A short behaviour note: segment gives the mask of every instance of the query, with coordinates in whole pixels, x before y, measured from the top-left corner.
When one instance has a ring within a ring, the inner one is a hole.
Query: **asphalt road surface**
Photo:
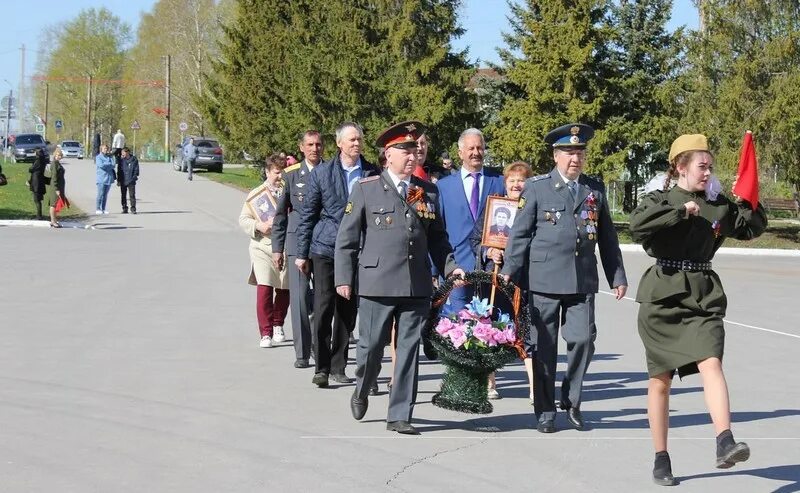
[[[514,364],[498,372],[499,400],[492,415],[476,416],[442,410],[429,404],[440,383],[441,365],[421,359],[420,390],[414,421],[423,434],[416,438],[385,431],[387,369],[381,376],[381,395],[372,398],[364,421],[353,421],[348,405],[353,385],[335,385],[323,390],[311,385],[312,369],[296,370],[290,341],[272,349],[260,349],[254,311],[255,291],[246,281],[249,270],[246,238],[236,221],[245,194],[195,175],[193,183],[164,163],[143,163],[137,216],[119,214],[119,189],[112,188],[108,215],[90,218],[95,229],[0,228],[0,492],[252,492],[437,491],[636,492],[660,490],[650,480],[653,455],[645,410],[647,379],[643,351],[636,329],[636,305],[630,298],[617,302],[606,290],[597,296],[598,349],[585,385],[583,410],[589,430],[581,433],[568,428],[563,412],[557,419],[558,432],[548,436],[536,432],[522,365]],[[797,353],[800,349],[799,262],[798,258],[719,256],[714,261],[729,295],[725,367],[730,388],[735,437],[751,444],[751,460],[726,471],[714,469],[715,442],[698,375],[675,383],[672,400],[670,449],[681,492],[800,492],[800,414]],[[67,195],[85,211],[94,211],[94,168],[91,160],[67,162]],[[652,262],[642,253],[625,253],[632,298],[641,273]]]

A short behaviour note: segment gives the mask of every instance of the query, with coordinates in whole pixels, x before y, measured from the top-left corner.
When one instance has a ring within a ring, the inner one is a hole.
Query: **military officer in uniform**
[[[309,318],[313,305],[313,292],[310,285],[310,275],[294,267],[297,244],[296,232],[300,213],[306,193],[308,178],[311,172],[322,160],[323,145],[320,133],[315,130],[308,130],[302,136],[299,143],[300,150],[304,156],[304,161],[288,167],[284,170],[285,193],[279,196],[272,232],[272,241],[273,261],[279,270],[286,268],[284,264],[284,252],[287,258],[290,295],[291,299],[290,310],[296,360],[294,364],[295,368],[308,368],[312,344],[312,335]]]
[[[596,332],[594,320],[595,294],[599,289],[595,250],[598,245],[606,277],[618,300],[625,296],[627,284],[622,257],[602,183],[583,175],[582,170],[586,160],[586,145],[594,133],[592,127],[582,124],[569,124],[553,130],[545,138],[545,142],[553,147],[555,168],[548,174],[530,178],[526,183],[507,245],[502,275],[518,281],[527,261],[530,317],[537,330],[537,354],[535,362],[534,406],[540,432],[551,433],[555,431],[555,382],[559,327],[567,345],[567,366],[562,385],[560,406],[566,410],[569,423],[579,431],[585,427],[580,411],[582,383],[594,351]]]
[[[387,167],[380,176],[371,176],[358,181],[350,195],[336,240],[335,257],[335,282],[338,294],[349,299],[354,293],[353,286],[357,284],[359,300],[359,337],[357,351],[356,388],[351,399],[351,411],[355,419],[361,420],[367,411],[369,389],[375,383],[379,373],[384,349],[393,321],[397,321],[397,354],[387,420],[387,430],[416,435],[418,431],[410,424],[417,391],[418,352],[421,330],[431,309],[432,286],[429,256],[437,268],[447,276],[465,274],[456,264],[438,208],[438,191],[435,185],[411,175],[417,165],[416,148],[418,139],[425,129],[421,122],[409,121],[389,127],[377,138],[377,144],[385,149]]]

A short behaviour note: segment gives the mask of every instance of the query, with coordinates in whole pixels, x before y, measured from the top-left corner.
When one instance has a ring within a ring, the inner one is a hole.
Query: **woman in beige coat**
[[[261,338],[260,347],[268,348],[285,340],[283,325],[289,305],[288,281],[285,270],[279,272],[272,261],[271,235],[277,199],[283,191],[282,172],[286,165],[286,159],[273,154],[266,161],[262,172],[263,184],[250,192],[240,214],[239,223],[244,232],[250,236],[249,251],[252,264],[249,283],[257,286],[257,299],[256,312]]]

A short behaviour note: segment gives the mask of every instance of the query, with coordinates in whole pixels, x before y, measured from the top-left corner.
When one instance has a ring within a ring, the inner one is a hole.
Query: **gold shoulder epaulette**
[[[301,165],[301,163],[296,163],[296,164],[289,166],[284,169],[284,172],[287,173],[299,169]]]

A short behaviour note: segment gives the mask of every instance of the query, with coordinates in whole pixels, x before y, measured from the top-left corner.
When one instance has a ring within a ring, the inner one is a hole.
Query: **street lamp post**
[[[10,123],[12,106],[13,98],[13,89],[10,83],[5,79],[2,80],[9,86],[9,92],[7,109],[5,130],[4,149],[4,153],[7,153],[8,147],[8,143]]]

